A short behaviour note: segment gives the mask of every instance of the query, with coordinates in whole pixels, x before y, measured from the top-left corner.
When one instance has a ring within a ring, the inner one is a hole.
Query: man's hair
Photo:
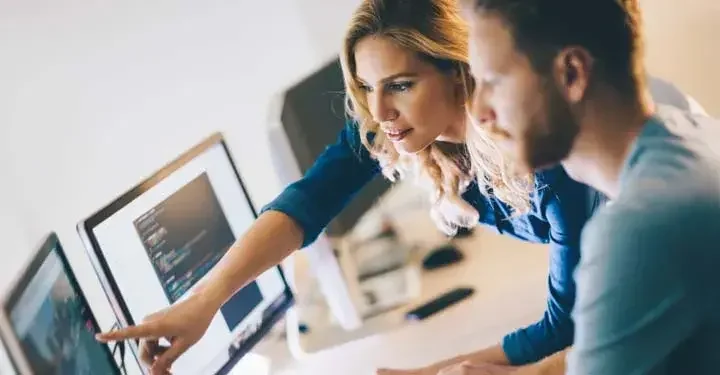
[[[641,31],[642,23],[638,0],[467,0],[466,5],[472,4],[477,12],[498,15],[509,28],[514,38],[517,49],[526,55],[539,74],[549,74],[553,60],[559,51],[566,47],[577,46],[586,49],[594,59],[592,79],[599,78],[624,93],[635,95],[645,76],[642,58],[644,51]]]

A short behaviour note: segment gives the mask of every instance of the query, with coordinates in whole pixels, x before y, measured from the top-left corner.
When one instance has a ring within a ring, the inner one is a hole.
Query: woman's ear
[[[471,78],[468,72],[462,68],[458,67],[459,68],[454,69],[453,76],[454,90],[454,94],[457,101],[460,106],[465,106],[471,94],[470,90],[472,85],[467,84]]]

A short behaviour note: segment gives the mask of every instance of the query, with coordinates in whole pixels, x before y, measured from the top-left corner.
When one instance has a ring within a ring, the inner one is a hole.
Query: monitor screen
[[[108,206],[82,224],[92,248],[91,252],[107,275],[108,287],[120,302],[121,313],[126,315],[128,324],[139,322],[146,316],[187,297],[200,280],[217,264],[235,242],[250,226],[257,216],[221,136],[215,135],[177,159],[155,175]],[[173,374],[193,374],[216,373],[241,351],[246,351],[262,335],[261,328],[277,320],[292,301],[292,295],[279,267],[274,267],[240,290],[225,304],[214,318],[205,336],[174,363]],[[240,338],[245,339],[241,346],[237,343]]]
[[[118,374],[119,370],[107,346],[96,341],[94,336],[98,331],[97,323],[64,255],[56,236],[52,235],[45,243],[3,305],[3,312],[24,361],[24,365],[32,374],[65,375]]]

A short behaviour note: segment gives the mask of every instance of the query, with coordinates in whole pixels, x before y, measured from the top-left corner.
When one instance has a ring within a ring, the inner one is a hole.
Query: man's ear
[[[573,104],[581,101],[584,97],[588,88],[593,66],[593,59],[589,52],[585,49],[577,47],[569,47],[560,51],[553,63],[553,75],[560,92],[568,102]]]

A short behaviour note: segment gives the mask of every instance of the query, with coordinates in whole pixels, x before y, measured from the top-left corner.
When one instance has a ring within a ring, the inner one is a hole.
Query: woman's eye
[[[370,86],[363,84],[359,84],[359,86],[360,90],[365,92],[367,93],[372,92],[372,88]]]
[[[388,85],[388,89],[395,92],[404,92],[409,90],[412,86],[412,82],[395,82],[397,83],[392,83]]]

